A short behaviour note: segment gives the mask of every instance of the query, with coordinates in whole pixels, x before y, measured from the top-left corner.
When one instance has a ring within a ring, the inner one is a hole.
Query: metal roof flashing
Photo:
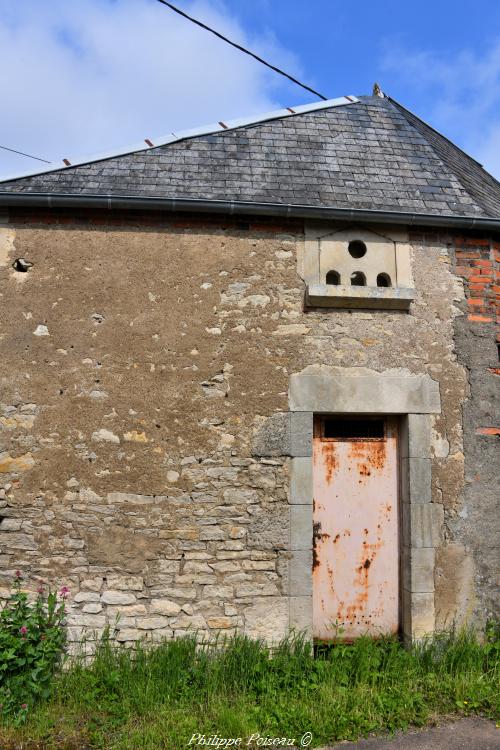
[[[65,161],[53,162],[54,166],[33,171],[29,171],[1,178],[0,183],[40,175],[62,170],[71,170],[72,168],[131,154],[136,152],[147,151],[160,147],[199,136],[217,134],[278,119],[292,117],[314,111],[352,104],[359,102],[358,97],[348,95],[325,101],[279,109],[256,116],[225,121],[220,121],[196,128],[170,133],[164,136],[156,138],[147,138],[141,142],[116,151],[106,152],[83,157],[73,161],[69,159],[69,165]]]

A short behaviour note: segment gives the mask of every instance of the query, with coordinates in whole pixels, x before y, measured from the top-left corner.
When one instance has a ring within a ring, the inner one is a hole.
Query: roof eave
[[[288,219],[292,218],[326,220],[353,221],[364,223],[377,223],[448,228],[473,229],[493,231],[500,231],[500,218],[445,214],[431,214],[402,211],[392,211],[283,203],[276,203],[230,200],[130,196],[81,194],[0,192],[0,208],[18,207],[33,208],[76,208],[118,210],[139,210],[173,212],[195,212],[234,215],[270,216]]]

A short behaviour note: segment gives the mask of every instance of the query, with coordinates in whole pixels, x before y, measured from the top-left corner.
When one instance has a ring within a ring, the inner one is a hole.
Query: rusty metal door
[[[363,634],[375,636],[399,630],[399,568],[397,422],[393,419],[321,417],[315,423],[313,458],[313,508],[313,632],[315,638],[325,640],[338,638],[349,641]]]

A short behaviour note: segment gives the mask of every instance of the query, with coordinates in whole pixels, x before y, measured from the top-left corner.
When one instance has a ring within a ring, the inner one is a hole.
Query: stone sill
[[[415,290],[409,288],[391,287],[376,287],[315,284],[306,286],[306,294],[305,301],[306,307],[377,309],[408,310],[415,297]]]

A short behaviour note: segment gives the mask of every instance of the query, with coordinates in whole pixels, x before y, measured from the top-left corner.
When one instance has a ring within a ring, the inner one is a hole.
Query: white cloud
[[[152,0],[52,0],[48,3],[29,0],[13,4],[11,0],[0,0],[0,51],[2,114],[0,121],[0,143],[48,159],[56,160],[115,149],[179,129],[198,126],[223,119],[255,114],[280,106],[279,99],[290,97],[287,105],[308,100],[306,93],[282,83],[276,74]],[[298,61],[269,34],[263,38],[249,37],[219,0],[196,0],[182,7],[232,38],[295,74],[301,73]],[[0,150],[0,176],[35,169],[38,163]]]
[[[415,99],[421,99],[427,112],[427,120],[438,129],[457,143],[481,163],[493,174],[500,175],[500,40],[480,54],[465,50],[454,56],[421,51],[411,51],[397,44],[387,48],[383,65],[393,76],[395,81],[409,89]]]

